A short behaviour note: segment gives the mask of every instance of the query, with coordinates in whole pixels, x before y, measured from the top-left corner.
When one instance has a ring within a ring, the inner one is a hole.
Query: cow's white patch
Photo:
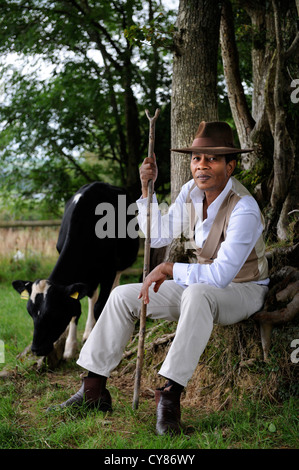
[[[77,204],[77,203],[81,197],[83,195],[80,193],[78,194],[76,194],[73,199],[73,203],[76,204]]]
[[[47,280],[42,280],[38,282],[33,284],[30,298],[33,303],[35,303],[36,295],[41,293],[42,295],[43,293],[44,299],[45,299],[48,290],[50,286],[50,285]]]

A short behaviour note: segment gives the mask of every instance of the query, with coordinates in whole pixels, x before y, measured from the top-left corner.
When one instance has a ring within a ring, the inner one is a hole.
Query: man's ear
[[[88,294],[89,290],[88,286],[86,284],[82,283],[75,283],[71,285],[65,287],[66,295],[77,300],[79,300],[86,296]]]
[[[235,169],[236,165],[236,160],[230,160],[226,165],[227,171],[227,175],[230,177]]]
[[[13,281],[12,284],[13,288],[19,293],[24,300],[28,300],[31,294],[33,281],[32,283],[31,281],[15,280],[17,281]]]

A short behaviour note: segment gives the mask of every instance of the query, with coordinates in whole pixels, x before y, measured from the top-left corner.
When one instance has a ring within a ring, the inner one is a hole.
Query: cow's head
[[[81,305],[79,300],[87,294],[87,285],[78,283],[67,286],[56,285],[47,280],[38,280],[34,282],[29,281],[15,280],[12,284],[16,291],[20,293],[22,298],[27,300],[27,309],[33,320],[34,326],[34,331],[32,344],[31,348],[33,352],[39,356],[49,354],[53,348],[53,344],[60,336],[64,332],[72,317],[79,317],[81,313]]]

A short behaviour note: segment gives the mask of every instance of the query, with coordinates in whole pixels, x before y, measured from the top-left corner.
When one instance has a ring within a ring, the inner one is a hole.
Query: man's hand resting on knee
[[[149,298],[148,291],[150,286],[154,283],[154,289],[153,287],[154,292],[158,292],[161,285],[166,279],[168,276],[171,277],[173,276],[173,263],[167,262],[163,262],[154,268],[146,277],[143,283],[138,299],[143,298],[144,303],[147,304],[149,303]]]

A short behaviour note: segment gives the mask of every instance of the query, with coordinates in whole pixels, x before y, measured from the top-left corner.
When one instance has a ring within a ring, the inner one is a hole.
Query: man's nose
[[[209,164],[208,160],[204,157],[202,157],[198,162],[197,167],[200,169],[204,169],[208,168]]]

